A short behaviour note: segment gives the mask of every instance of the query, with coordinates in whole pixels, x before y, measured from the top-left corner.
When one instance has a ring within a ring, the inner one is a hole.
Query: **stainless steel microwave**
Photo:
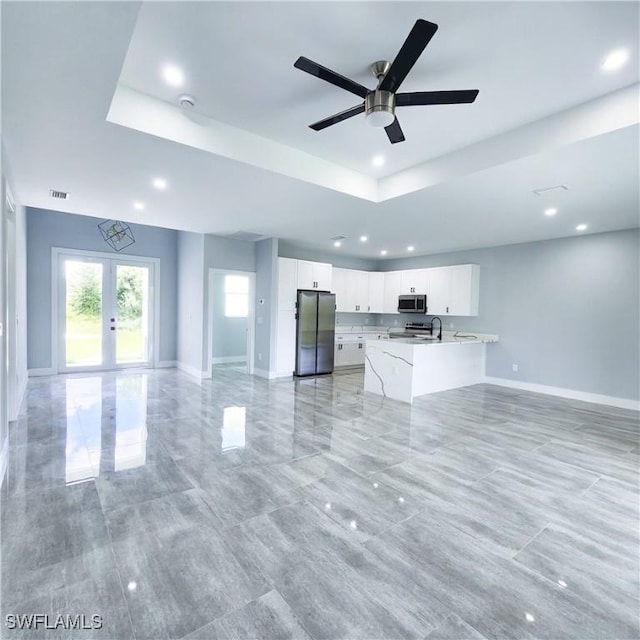
[[[422,294],[414,294],[412,295],[400,295],[398,301],[398,313],[415,313],[426,314],[426,295]]]

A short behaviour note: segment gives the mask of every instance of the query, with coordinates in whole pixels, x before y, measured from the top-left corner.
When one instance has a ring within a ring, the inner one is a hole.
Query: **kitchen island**
[[[485,364],[487,344],[497,342],[498,335],[476,333],[469,337],[465,337],[446,332],[441,340],[418,338],[398,338],[386,340],[366,340],[364,388],[366,391],[410,403],[417,397],[434,392],[476,384],[482,381],[485,373]]]

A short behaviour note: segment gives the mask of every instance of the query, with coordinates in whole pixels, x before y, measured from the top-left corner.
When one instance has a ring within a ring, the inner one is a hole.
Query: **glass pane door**
[[[152,327],[153,264],[113,258],[78,255],[60,255],[59,266],[59,371],[97,370],[146,365],[150,362],[153,342]]]
[[[116,272],[116,364],[146,363],[149,359],[149,282],[150,268],[146,266],[135,266],[127,264],[117,264],[115,268]]]
[[[64,351],[63,360],[65,368],[95,367],[104,365],[103,342],[104,331],[103,310],[104,266],[102,262],[91,262],[84,260],[64,259],[63,266],[64,288],[65,292],[63,329],[64,333]]]

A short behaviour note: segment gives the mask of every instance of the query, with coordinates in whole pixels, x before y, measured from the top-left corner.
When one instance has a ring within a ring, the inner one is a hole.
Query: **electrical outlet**
[[[367,317],[366,319],[365,317],[364,322],[365,325],[369,323],[369,321]]]
[[[262,359],[262,353],[258,353],[258,360],[261,361]]]
[[[514,363],[512,365],[512,371],[514,372],[518,372],[518,364]]]
[[[449,329],[454,329],[454,324],[455,323],[451,322],[449,324]]]
[[[396,325],[399,323],[397,322],[399,321],[395,320],[393,321],[394,325]]]
[[[393,375],[397,375],[398,373],[398,369],[395,365],[392,369],[392,371]]]

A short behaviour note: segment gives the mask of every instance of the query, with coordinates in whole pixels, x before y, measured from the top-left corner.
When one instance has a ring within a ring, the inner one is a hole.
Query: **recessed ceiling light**
[[[607,55],[601,65],[604,71],[613,71],[622,67],[629,60],[629,52],[625,49],[616,49]]]
[[[534,622],[535,620],[534,616],[531,614],[526,612],[525,617],[528,622]]]
[[[139,201],[137,201],[133,203],[134,208],[138,210],[143,210],[145,207],[144,203]]]
[[[377,155],[372,158],[372,164],[377,167],[380,167],[384,165],[385,161],[385,157],[381,155]]]
[[[360,241],[363,242],[367,242],[368,238],[369,237],[365,235],[361,235],[363,236],[360,236]]]
[[[177,87],[182,85],[184,81],[184,75],[181,69],[174,65],[166,65],[163,69],[162,73],[164,78],[167,83],[172,86]]]
[[[557,208],[551,207],[546,209],[545,209],[544,213],[545,215],[550,217],[556,215],[557,213]]]
[[[387,255],[387,250],[381,250],[380,254],[384,256],[385,255]]]
[[[166,180],[162,178],[155,178],[153,181],[153,186],[157,189],[162,190],[166,189],[167,185]]]
[[[339,248],[341,246],[342,242],[339,240],[337,240],[333,242],[334,247]]]
[[[576,226],[576,231],[584,231],[588,228],[587,224],[581,223]]]
[[[407,247],[407,251],[409,252],[413,252],[414,250],[414,246],[411,245]]]

